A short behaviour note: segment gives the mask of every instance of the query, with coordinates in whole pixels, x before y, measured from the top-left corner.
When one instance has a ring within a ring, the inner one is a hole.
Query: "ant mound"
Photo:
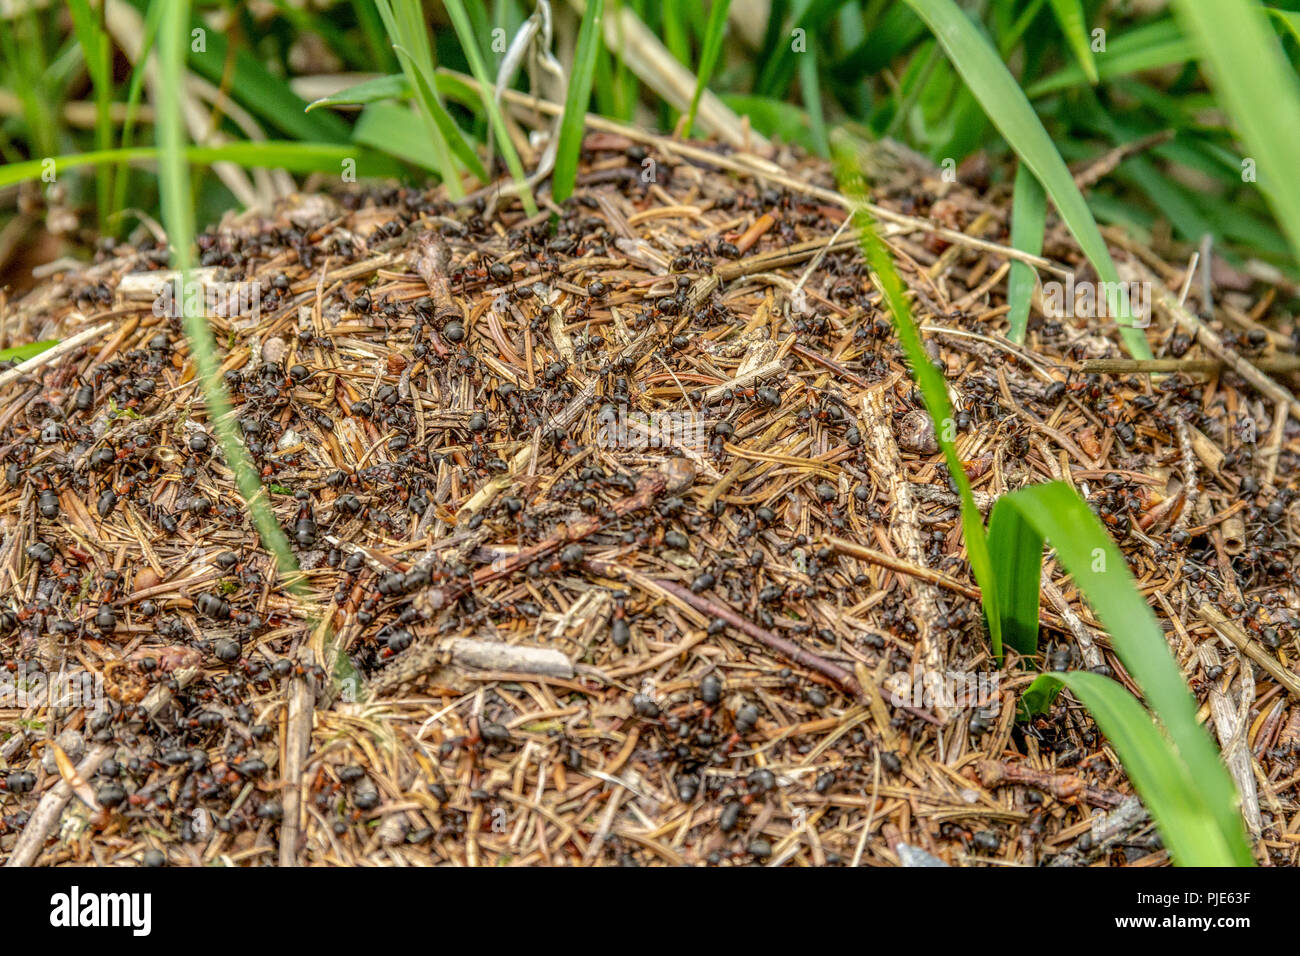
[[[1036,668],[1086,668],[1123,677],[1104,635],[1061,570],[1047,563],[1041,662],[992,662],[947,471],[827,166],[599,133],[588,138],[576,196],[533,217],[499,195],[454,205],[437,193],[396,187],[301,198],[270,215],[237,217],[199,237],[200,268],[182,280],[154,240],[117,245],[4,306],[4,329],[61,344],[0,373],[0,655],[1,858],[20,863],[230,863],[835,864],[1163,862],[1150,821],[1088,714],[1062,697],[1047,716],[1017,723],[1014,702]],[[1024,346],[1006,337],[1009,190],[955,182],[883,155],[876,188],[877,215],[956,406],[955,439],[981,506],[1028,483],[1063,478],[1086,496],[1119,543],[1224,741],[1245,725],[1259,778],[1295,781],[1300,712],[1280,648],[1295,641],[1297,429],[1277,407],[1160,315],[1147,335],[1176,371],[1159,377],[1125,365],[1114,322],[1036,303]],[[214,334],[234,424],[297,567],[282,567],[254,526],[203,395],[179,316],[201,310]],[[1262,368],[1277,368],[1274,294],[1247,281],[1221,293],[1215,328]],[[1248,796],[1247,820],[1280,863],[1296,861],[1276,819]],[[1044,257],[1088,275],[1067,233],[1053,222]],[[1231,652],[1198,610],[1218,606],[1243,637],[1246,658]],[[1184,276],[1141,249],[1158,282],[1178,290]]]

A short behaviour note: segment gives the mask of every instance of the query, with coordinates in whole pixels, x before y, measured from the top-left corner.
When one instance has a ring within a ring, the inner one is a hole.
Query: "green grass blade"
[[[119,145],[121,149],[129,149],[133,143],[136,117],[142,95],[148,57],[140,57],[132,68],[126,96],[126,114],[122,125]],[[150,51],[154,46],[165,0],[155,0],[149,6],[144,17],[144,36],[141,49]],[[112,209],[115,213],[125,208],[130,178],[127,162],[123,161],[113,170],[114,192]]]
[[[854,213],[863,250],[876,282],[889,309],[901,344],[934,425],[935,434],[960,497],[963,534],[972,571],[982,590],[982,600],[995,659],[1002,660],[1002,615],[984,526],[974,500],[970,484],[954,443],[955,419],[943,376],[927,356],[905,296],[904,289],[887,248],[877,234],[866,207],[867,197],[862,176],[857,166],[857,152],[843,136],[835,141],[837,178],[844,195],[856,204]]]
[[[1051,0],[1052,9],[1059,26],[1080,66],[1091,84],[1096,85],[1099,81],[1097,66],[1091,47],[1081,0]]]
[[[1106,80],[1186,62],[1194,58],[1196,50],[1171,18],[1135,27],[1109,39],[1105,56],[1098,63],[1099,79]],[[1078,65],[1072,65],[1028,86],[1025,94],[1032,100],[1060,90],[1083,85],[1089,79]]]
[[[820,83],[820,74],[815,47],[811,47],[801,58],[799,64],[799,73],[801,93],[809,119],[811,136],[816,146],[815,151],[820,155],[829,155],[829,141],[826,129],[822,103],[824,98]]]
[[[462,0],[443,0],[469,63],[471,71],[478,83],[483,108],[489,118],[509,170],[520,190],[520,194],[527,216],[536,215],[537,209],[531,189],[527,184],[522,163],[505,124],[501,109],[493,95],[494,77],[489,74],[476,39],[476,34]]]
[[[697,80],[686,119],[683,136],[688,139],[691,135],[700,99],[710,79],[722,46],[731,0],[713,0],[705,32],[704,41],[697,70]]]
[[[158,101],[155,134],[157,146],[156,155],[159,160],[160,193],[163,221],[172,249],[172,264],[183,273],[192,267],[192,244],[195,231],[189,170],[185,158],[186,139],[181,118],[180,92],[185,70],[185,40],[190,10],[190,0],[177,0],[164,6],[159,33],[158,65],[161,73],[157,94]],[[202,358],[211,358],[214,350],[211,334],[199,316],[191,316],[186,309],[185,320],[202,328],[197,338],[205,342],[206,348],[196,348],[196,359],[204,387],[217,385],[215,369],[210,376],[202,367]],[[222,394],[219,399],[220,411],[225,412],[229,407],[228,397]]]
[[[280,168],[296,173],[319,172],[339,174],[346,160],[356,161],[357,176],[369,178],[395,177],[401,175],[401,167],[385,155],[346,144],[269,141],[230,142],[215,146],[191,146],[183,148],[181,154],[185,162],[200,165],[210,165],[217,162],[231,162],[247,168]],[[154,147],[134,147],[127,149],[116,149],[53,157],[56,176],[70,169],[115,164],[159,160],[161,151]],[[0,166],[0,187],[40,178],[43,170],[40,159]]]
[[[1293,171],[1300,152],[1300,86],[1259,4],[1250,0],[1220,0],[1210,5],[1201,0],[1177,0],[1175,8],[1189,35],[1197,42],[1218,98],[1238,128],[1250,158],[1256,162],[1261,187],[1294,249],[1300,256],[1300,185]]]
[[[755,92],[764,95],[782,97],[786,95],[797,72],[797,59],[803,57],[820,43],[824,43],[833,18],[841,7],[846,6],[846,0],[802,0],[791,5],[793,28],[779,29],[771,56],[764,56]],[[801,31],[802,46],[796,49],[794,29]]]
[[[1148,359],[1152,353],[1142,330],[1134,327],[1114,262],[1087,205],[1064,162],[1021,89],[996,52],[967,15],[950,0],[906,0],[910,7],[927,23],[967,85],[999,131],[1041,183],[1053,201],[1061,217],[1103,282],[1107,284],[1109,314],[1116,316],[1121,336],[1131,356]]]
[[[394,74],[370,79],[346,88],[332,95],[318,99],[308,104],[304,111],[308,112],[323,107],[356,106],[388,99],[409,99],[413,94],[411,86],[405,74]]]
[[[442,140],[480,182],[487,182],[490,178],[483,163],[438,98],[429,78],[404,48],[395,46],[400,59],[411,68],[410,75],[419,101],[426,116],[436,127]],[[453,168],[444,168],[444,178],[448,183],[449,192],[453,190],[452,183],[459,189],[459,181]]]
[[[999,48],[1005,60],[1019,42],[1025,32],[1041,11],[1047,0],[1032,0],[1003,35],[999,36]]]
[[[191,247],[195,225],[193,207],[190,200],[190,177],[186,163],[180,101],[189,35],[189,0],[168,0],[159,35],[159,59],[160,75],[157,126],[163,220],[171,243],[174,267],[186,274],[193,265]],[[268,503],[268,499],[237,431],[230,401],[222,381],[212,333],[203,316],[189,308],[189,297],[185,295],[182,321],[192,351],[209,418],[264,547],[275,556],[281,576],[298,570],[289,542]]]
[[[1122,554],[1084,500],[1070,486],[1060,481],[1028,487],[998,499],[989,519],[990,549],[998,555],[995,573],[1007,576],[998,580],[1002,614],[1017,616],[1003,621],[1005,634],[1037,635],[1041,548],[1025,553],[1032,539],[1022,525],[1029,525],[1038,541],[1051,543],[1060,562],[1110,634],[1115,651],[1190,766],[1197,767],[1200,784],[1225,833],[1240,825],[1235,788],[1219,764],[1217,749],[1196,719],[1196,706],[1154,614],[1142,596]],[[1021,550],[1012,558],[1001,552],[1011,545]],[[1249,863],[1248,847],[1243,863]]]
[[[443,171],[431,149],[427,130],[406,104],[389,101],[379,101],[367,105],[356,122],[353,133],[356,142],[387,153],[441,177]]]
[[[1024,656],[1034,656],[1038,650],[1039,607],[1040,595],[1039,587],[1045,537],[1031,521],[1009,519],[1004,512],[1014,510],[1014,503],[1003,505],[1009,496],[1005,496],[995,504],[988,530],[988,545],[1000,612],[1002,616],[1001,629],[1003,640]]]
[[[689,67],[690,63],[689,23],[686,8],[688,0],[666,0],[661,9],[661,23],[664,43],[667,49],[681,65]]]
[[[933,83],[942,83],[942,76],[936,81],[935,72],[942,60],[942,51],[939,45],[931,40],[918,47],[917,54],[909,60],[908,66],[899,83],[901,95],[896,97],[895,112],[884,132],[884,137],[895,137],[904,126],[913,116],[916,107]],[[921,110],[922,119],[925,111]]]
[[[593,84],[593,93],[596,99],[596,111],[601,115],[619,119],[622,115],[622,105],[619,100],[614,67],[614,56],[606,45],[602,44],[597,51],[596,69]]]
[[[415,94],[429,139],[433,160],[431,168],[437,170],[451,199],[463,198],[464,193],[449,141],[443,130],[449,125],[453,137],[459,137],[459,132],[447,116],[426,78],[433,70],[432,54],[422,16],[422,8],[418,0],[374,0],[395,53],[406,53],[398,56],[402,69]]]
[[[112,148],[112,119],[109,112],[113,94],[112,71],[109,38],[87,0],[69,0],[68,7],[73,22],[74,32],[82,51],[87,71],[91,79],[96,103],[95,146],[100,150]],[[111,210],[113,192],[112,173],[110,169],[96,178],[97,216],[101,232],[106,231],[106,222]]]
[[[29,7],[25,15],[0,16],[0,69],[5,83],[19,98],[27,133],[26,139],[30,156],[49,156],[57,152],[58,132],[55,121],[57,110],[48,98],[49,90],[44,78],[43,41],[34,7]]]
[[[1106,677],[1085,672],[1042,674],[1030,690],[1036,694],[1050,693],[1059,684],[1068,687],[1088,709],[1116,751],[1144,805],[1155,820],[1163,840],[1175,863],[1181,866],[1247,867],[1253,863],[1238,817],[1233,831],[1224,831],[1202,792],[1203,775],[1227,777],[1223,768],[1216,759],[1213,766],[1192,768],[1182,761],[1142,707],[1120,684]]]
[[[365,39],[367,47],[371,55],[372,68],[387,72],[401,68],[389,44],[385,43],[385,31],[382,19],[373,0],[352,0],[352,7]]]
[[[1020,164],[1015,178],[1011,224],[1011,244],[1020,251],[1036,255],[1042,252],[1046,214],[1046,197],[1039,183],[1025,165]],[[1024,343],[1032,297],[1037,280],[1036,271],[1026,263],[1015,261],[1011,265],[1008,277],[1007,301],[1010,307],[1008,314],[1009,331],[1008,338],[1015,343]]]
[[[587,0],[577,39],[574,61],[567,88],[556,157],[552,178],[552,195],[555,202],[562,202],[572,194],[575,185],[584,127],[586,110],[591,96],[591,87],[595,70],[596,52],[602,40],[604,0]]]
[[[1296,43],[1300,46],[1300,13],[1275,9],[1271,8],[1266,8],[1266,12],[1278,20],[1288,31]]]
[[[0,362],[7,361],[16,361],[21,362],[40,354],[57,344],[59,340],[45,340],[29,343],[0,350]]]

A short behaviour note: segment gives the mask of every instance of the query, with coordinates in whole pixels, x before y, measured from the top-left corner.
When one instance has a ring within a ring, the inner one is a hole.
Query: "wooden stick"
[[[289,685],[282,774],[283,794],[283,822],[280,835],[279,860],[281,866],[297,866],[302,806],[302,777],[310,750],[315,700],[314,694],[306,678],[294,678]]]
[[[977,601],[981,599],[981,593],[978,588],[970,587],[937,571],[915,565],[905,560],[893,557],[851,541],[833,536],[826,536],[824,540],[825,544],[838,552],[894,571],[902,575],[912,577],[963,595]]]
[[[993,760],[980,760],[976,766],[976,772],[982,786],[989,790],[1006,785],[1024,785],[1046,792],[1061,800],[1080,800],[1090,805],[1110,809],[1120,806],[1126,799],[1124,794],[1087,785],[1080,777],[1068,774],[1046,772],[1016,764],[1011,764]]]
[[[106,322],[75,334],[12,368],[0,373],[0,389],[46,365],[55,362],[84,344],[97,338],[113,327],[113,322]]]
[[[1300,421],[1300,402],[1285,389],[1227,346],[1218,335],[1180,304],[1177,299],[1146,267],[1139,264],[1135,268],[1155,291],[1155,304],[1176,323],[1192,335],[1195,340],[1259,391],[1279,404],[1284,406]]]
[[[1116,374],[1147,374],[1181,372],[1191,374],[1218,374],[1229,365],[1221,360],[1163,358],[1147,360],[1121,359],[1104,359],[1086,360],[1079,363],[1079,371],[1083,373]],[[1261,356],[1252,363],[1261,371],[1274,372],[1287,372],[1300,371],[1300,356],[1284,354]]]
[[[1198,609],[1199,616],[1211,624],[1218,633],[1227,639],[1271,676],[1293,696],[1300,700],[1300,678],[1284,667],[1255,641],[1251,639],[1241,627],[1224,616],[1218,608],[1205,602]]]
[[[877,387],[862,394],[862,417],[864,437],[870,444],[883,472],[880,477],[893,504],[892,528],[897,546],[913,566],[926,570],[916,506],[912,498],[910,485],[905,478],[901,458],[884,389]],[[917,626],[917,641],[912,667],[914,680],[922,674],[944,675],[946,666],[946,648],[941,645],[943,633],[936,623],[939,617],[938,596],[934,583],[917,576],[907,576],[904,581],[913,599],[910,615]]]
[[[682,601],[711,616],[719,618],[791,661],[826,677],[855,699],[865,703],[867,698],[855,677],[842,667],[813,652],[806,649],[755,624],[724,605],[705,599],[673,581],[660,578],[655,580],[656,584]]]

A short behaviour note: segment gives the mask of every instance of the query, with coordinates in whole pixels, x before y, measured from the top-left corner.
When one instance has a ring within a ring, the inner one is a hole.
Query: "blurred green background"
[[[437,80],[430,92],[479,156],[494,133],[477,91],[451,74],[472,74],[471,45],[491,79],[538,4],[509,0],[419,3],[414,0],[226,0],[192,5],[192,36],[183,102],[190,139],[237,166],[195,165],[193,194],[199,224],[303,185],[307,169],[338,171],[338,156],[360,150],[360,172],[396,174],[413,181],[446,173],[447,150],[431,149],[427,127],[409,121],[411,75],[394,42],[415,43],[401,28],[422,27]],[[666,0],[608,0],[586,108],[642,127],[681,131],[692,84],[699,79],[759,134],[826,156],[832,127],[849,122],[872,137],[892,137],[981,188],[1010,189],[1016,159],[994,123],[999,105],[977,101],[916,7],[901,0]],[[1227,109],[1207,78],[1190,22],[1163,0],[977,0],[959,5],[1016,80],[1061,156],[1076,172],[1125,143],[1142,145],[1085,186],[1088,205],[1099,223],[1119,225],[1168,256],[1211,235],[1216,250],[1235,266],[1253,260],[1294,274],[1295,257],[1258,181],[1294,190],[1292,170],[1242,170],[1249,151],[1237,140],[1246,123]],[[157,69],[152,58],[162,0],[8,1],[0,6],[0,154],[9,168],[0,174],[0,282],[21,288],[34,263],[90,246],[99,234],[122,237],[158,213],[157,179],[148,164],[118,163],[60,171],[57,183],[17,183],[25,160],[151,146]],[[1291,76],[1300,57],[1300,2],[1261,5],[1243,0],[1195,0],[1228,34],[1237,29],[1240,9],[1258,10]],[[582,3],[549,2],[553,54],[564,73],[572,75]],[[1256,123],[1300,132],[1291,90],[1268,91]],[[364,86],[360,104],[305,110],[309,102],[377,77],[393,77],[388,87]],[[511,87],[557,95],[533,57],[523,57]],[[295,175],[248,168],[259,162],[284,164]],[[702,106],[693,135],[712,133]]]

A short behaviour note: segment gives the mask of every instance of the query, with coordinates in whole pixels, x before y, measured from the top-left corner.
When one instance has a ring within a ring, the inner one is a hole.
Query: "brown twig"
[[[800,646],[753,623],[719,602],[709,600],[670,580],[656,579],[657,585],[680,600],[713,618],[719,618],[792,662],[820,674],[833,682],[854,699],[865,702],[866,698],[855,677],[842,667]]]
[[[1017,764],[1011,764],[995,760],[981,760],[976,765],[976,772],[981,785],[988,789],[1009,785],[1029,786],[1047,793],[1063,801],[1079,800],[1090,805],[1110,809],[1120,806],[1126,798],[1123,794],[1089,785],[1080,777],[1069,774],[1045,772]]]

